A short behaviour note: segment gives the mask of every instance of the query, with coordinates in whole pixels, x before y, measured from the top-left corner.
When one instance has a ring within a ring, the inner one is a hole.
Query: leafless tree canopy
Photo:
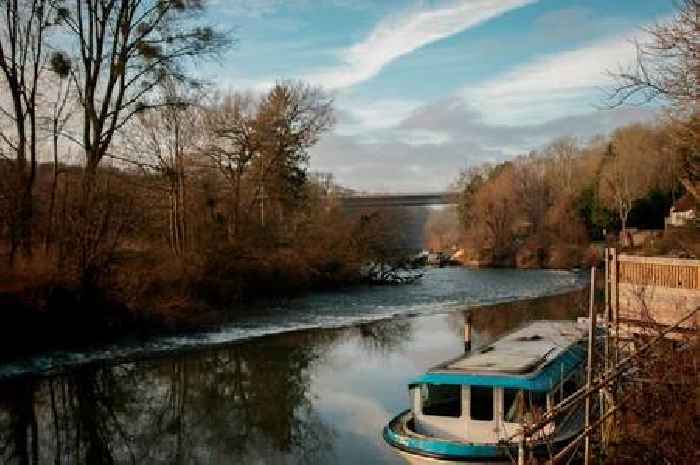
[[[177,0],[115,0],[109,1],[89,0],[72,2],[57,2],[57,14],[66,31],[63,37],[67,43],[65,53],[76,58],[70,71],[83,112],[80,140],[86,155],[86,174],[91,177],[108,150],[116,131],[122,127],[136,114],[146,108],[168,104],[167,93],[155,92],[166,79],[181,81],[192,80],[181,68],[186,60],[214,55],[227,45],[229,37],[198,21],[197,15],[202,9],[202,2]]]
[[[617,83],[609,96],[610,105],[616,106],[633,101],[647,102],[660,98],[673,104],[677,109],[692,113],[696,112],[699,92],[700,68],[700,0],[678,0],[676,16],[670,22],[660,23],[646,29],[650,39],[636,43],[637,61],[634,67],[614,73]]]

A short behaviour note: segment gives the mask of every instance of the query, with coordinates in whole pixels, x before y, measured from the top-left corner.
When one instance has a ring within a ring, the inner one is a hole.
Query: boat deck
[[[525,375],[535,372],[546,364],[562,355],[566,350],[586,336],[586,329],[575,321],[535,321],[499,339],[492,344],[463,355],[455,359],[443,363],[431,369],[430,373],[452,372],[467,373]]]

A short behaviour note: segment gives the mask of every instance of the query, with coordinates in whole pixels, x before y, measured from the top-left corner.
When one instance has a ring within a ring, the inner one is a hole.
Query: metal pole
[[[588,348],[587,371],[587,389],[591,389],[593,378],[592,374],[593,368],[593,361],[595,349],[596,323],[596,314],[594,306],[595,302],[595,267],[591,267],[591,274],[590,296],[589,313],[589,325]],[[590,428],[591,420],[591,396],[587,396],[585,403],[585,425],[586,429]],[[587,435],[585,439],[585,446],[584,465],[590,465],[590,436]]]
[[[505,441],[511,441],[522,433],[525,437],[529,437],[552,421],[555,416],[583,399],[589,397],[599,389],[607,385],[612,381],[626,372],[629,364],[633,361],[642,356],[652,347],[660,341],[669,333],[673,331],[686,321],[700,311],[700,307],[697,307],[671,325],[662,331],[650,341],[643,346],[632,353],[616,364],[600,376],[590,388],[584,386],[557,405],[553,409],[549,410],[537,421],[531,425],[525,425],[522,431],[509,436]]]
[[[554,456],[549,462],[550,465],[558,463],[564,457],[579,443],[582,438],[587,437],[611,415],[619,408],[619,403],[609,411],[588,428],[584,429],[584,431],[572,441],[563,449]]]
[[[611,275],[611,308],[613,321],[614,333],[613,339],[614,345],[612,352],[612,363],[617,364],[619,360],[619,278],[618,274],[619,268],[617,251],[614,247],[611,251],[611,262],[612,266]]]
[[[560,373],[559,394],[560,403],[564,398],[564,365],[563,362],[560,366]]]
[[[465,353],[470,352],[471,350],[472,328],[472,319],[471,312],[468,312],[465,317],[464,326],[464,349]]]
[[[605,253],[605,302],[603,316],[606,330],[605,337],[605,369],[609,368],[609,338],[611,314],[610,291],[610,271],[609,264],[611,256],[610,249],[606,248]]]
[[[610,359],[611,305],[611,287],[610,264],[611,254],[610,249],[605,247],[605,297],[603,317],[605,331],[604,338],[604,361],[603,365],[606,372],[612,365]],[[600,395],[600,412],[601,416],[605,416],[608,408],[608,400],[605,396],[605,390],[601,390]],[[604,427],[601,431],[601,440],[603,449],[607,449],[607,432]]]
[[[518,452],[518,465],[525,465],[525,439],[524,437],[519,441]]]

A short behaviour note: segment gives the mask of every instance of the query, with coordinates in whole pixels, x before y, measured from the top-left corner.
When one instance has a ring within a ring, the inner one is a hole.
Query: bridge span
[[[412,193],[390,194],[356,194],[342,195],[337,198],[344,207],[354,209],[366,208],[397,207],[431,206],[446,205],[457,205],[459,198],[459,194],[454,192],[438,192],[434,193]]]

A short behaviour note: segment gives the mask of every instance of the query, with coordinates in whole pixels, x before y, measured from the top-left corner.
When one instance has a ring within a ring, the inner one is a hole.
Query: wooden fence
[[[633,327],[661,327],[677,320],[680,315],[700,305],[700,260],[695,260],[659,257],[645,257],[620,254],[614,249],[605,249],[606,309],[604,316],[617,328],[620,323],[624,324],[630,332],[637,332]],[[687,322],[684,327],[689,328],[697,326],[699,322],[696,314],[696,318]]]
[[[644,257],[625,255],[617,255],[618,267],[618,282],[647,286],[655,286],[674,289],[700,289],[700,260],[691,260],[654,257]]]

